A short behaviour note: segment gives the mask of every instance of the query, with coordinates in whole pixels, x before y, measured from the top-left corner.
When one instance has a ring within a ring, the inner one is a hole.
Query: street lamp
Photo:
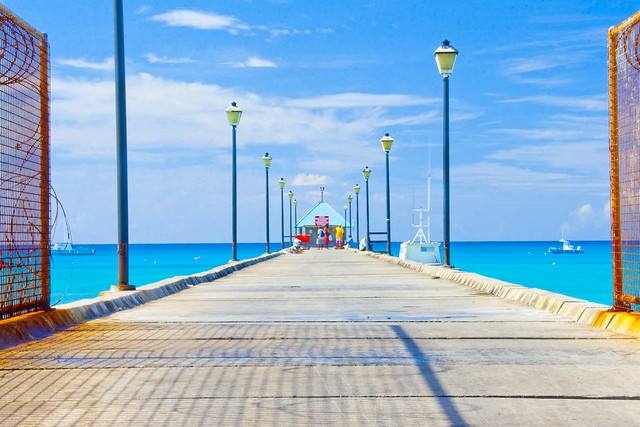
[[[292,246],[292,200],[293,194],[290,190],[288,193],[288,197],[290,201],[289,212],[289,217],[290,233],[289,231],[290,246]]]
[[[343,235],[341,245],[342,243],[342,247],[344,247],[345,238],[346,230],[346,221],[347,209],[347,205],[344,205],[344,222]]]
[[[232,127],[232,257],[231,261],[237,261],[237,192],[236,169],[236,128],[239,123],[242,114],[242,110],[236,106],[236,102],[232,102],[230,106],[225,109],[228,117],[229,123]]]
[[[366,249],[368,252],[371,248],[370,241],[370,232],[369,209],[369,187],[368,183],[371,172],[367,165],[363,171],[363,175],[366,183]]]
[[[269,184],[268,171],[272,158],[268,153],[264,153],[266,154],[262,158],[265,169],[266,175],[266,253],[268,254],[270,253],[269,242],[270,238],[269,237]]]
[[[450,45],[448,40],[444,40],[442,46],[437,49],[434,53],[439,72],[443,77],[443,176],[443,237],[444,267],[451,267],[450,260],[450,204],[449,195],[450,191],[449,186],[449,76],[452,72],[458,51]]]
[[[281,189],[281,235],[282,249],[284,249],[284,213],[283,194],[283,190],[285,185],[285,181],[282,177],[278,182]]]
[[[298,205],[297,199],[295,199],[293,200],[294,210],[294,219],[295,229],[296,235],[299,234],[297,224],[297,203]]]
[[[351,195],[349,195],[347,199],[349,204],[349,234],[351,237],[352,233],[352,211],[351,207],[352,199],[353,199]]]
[[[385,152],[386,160],[386,202],[387,216],[386,220],[387,224],[387,254],[390,255],[391,253],[391,239],[390,235],[391,231],[390,218],[390,200],[389,165],[389,152],[393,143],[394,139],[390,137],[388,133],[387,132],[383,138],[380,141]]]
[[[357,227],[357,238],[358,246],[360,241],[359,236],[359,194],[360,188],[359,184],[354,185],[354,190],[356,194],[356,215],[357,219],[356,223]]]

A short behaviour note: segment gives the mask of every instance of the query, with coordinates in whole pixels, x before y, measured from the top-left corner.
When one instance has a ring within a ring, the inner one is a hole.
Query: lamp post
[[[443,237],[444,267],[451,267],[450,260],[450,204],[449,195],[450,191],[449,186],[449,76],[452,72],[458,51],[450,45],[449,40],[444,40],[442,46],[437,49],[434,53],[435,59],[440,73],[443,77],[443,211]]]
[[[347,205],[344,205],[344,224],[342,242],[342,247],[344,247],[345,238],[346,230],[346,221],[347,209]]]
[[[352,213],[351,204],[353,199],[351,195],[349,195],[347,199],[349,204],[349,234],[351,237],[352,233]]]
[[[118,256],[118,284],[111,286],[111,291],[121,291],[136,290],[135,286],[129,284],[128,230],[128,189],[127,166],[127,141],[126,108],[125,62],[124,47],[123,7],[122,0],[114,0],[115,64],[116,117],[117,178],[117,202],[118,236],[117,252]]]
[[[363,171],[363,175],[365,179],[366,185],[366,249],[367,251],[371,250],[370,239],[370,232],[369,209],[369,187],[368,183],[371,172],[367,165]]]
[[[281,190],[281,237],[282,249],[284,249],[284,213],[283,194],[283,190],[285,185],[285,181],[282,177],[278,182],[280,186]]]
[[[297,199],[295,199],[293,200],[294,210],[294,223],[295,225],[294,228],[297,236],[299,233],[297,225],[297,203],[298,205]]]
[[[292,200],[293,194],[290,190],[288,193],[288,197],[290,202],[289,211],[289,230],[290,228],[289,234],[290,246],[292,246]]]
[[[359,236],[359,194],[360,188],[359,184],[354,185],[354,190],[356,194],[356,216],[357,222],[356,220],[357,230],[357,240],[358,246],[360,241]]]
[[[383,138],[380,141],[385,152],[386,162],[386,204],[387,216],[386,220],[387,224],[387,254],[390,255],[391,253],[391,239],[390,235],[391,231],[390,218],[390,194],[389,171],[389,152],[393,143],[394,139],[390,137],[388,133],[387,132]]]
[[[240,120],[243,111],[237,107],[236,102],[232,102],[230,106],[225,109],[228,117],[229,123],[232,127],[232,257],[231,261],[237,261],[237,194],[236,161],[236,128]]]
[[[269,234],[269,184],[268,171],[272,158],[268,153],[264,153],[266,154],[262,158],[265,169],[266,175],[266,253],[268,254],[270,253],[269,242],[270,239]]]

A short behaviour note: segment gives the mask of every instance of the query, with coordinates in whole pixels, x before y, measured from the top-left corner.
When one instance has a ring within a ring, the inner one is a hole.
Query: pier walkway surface
[[[313,249],[302,255],[284,255],[246,268],[212,282],[195,286],[176,294],[76,326],[38,340],[0,350],[0,424],[5,425],[276,425],[637,425],[640,406],[640,343],[637,339],[566,320],[560,316],[507,301],[448,280],[433,277],[362,254],[346,251]]]

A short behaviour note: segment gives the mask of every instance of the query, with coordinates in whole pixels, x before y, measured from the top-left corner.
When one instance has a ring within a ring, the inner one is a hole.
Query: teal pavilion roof
[[[312,208],[296,223],[296,227],[315,227],[315,216],[329,216],[329,225],[334,226],[339,225],[344,226],[345,224],[345,218],[341,215],[326,202],[319,202]],[[346,221],[346,226],[349,227],[350,225],[349,221]]]

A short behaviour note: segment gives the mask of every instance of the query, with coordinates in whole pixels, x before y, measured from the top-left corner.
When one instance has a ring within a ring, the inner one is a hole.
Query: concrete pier
[[[435,277],[359,253],[335,250],[311,250],[302,255],[280,256],[145,304],[68,328],[47,337],[0,350],[0,425],[296,425],[598,425],[637,424],[640,401],[640,342],[633,337],[570,321],[565,317],[502,298],[439,276]]]

